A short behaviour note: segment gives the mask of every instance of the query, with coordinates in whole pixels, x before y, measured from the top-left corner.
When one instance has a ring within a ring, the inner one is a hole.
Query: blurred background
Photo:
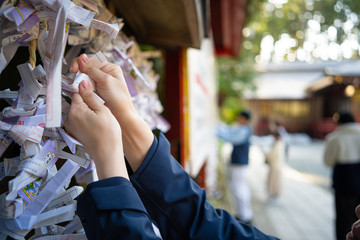
[[[129,45],[128,56],[142,73],[150,68],[159,76],[156,89],[161,105],[152,106],[164,119],[156,116],[163,126],[158,125],[154,131],[164,131],[171,144],[171,153],[198,184],[207,190],[208,198],[215,207],[223,208],[235,215],[235,204],[230,190],[227,169],[232,148],[231,144],[218,140],[215,130],[219,123],[233,124],[239,112],[246,110],[251,112],[251,127],[253,131],[250,150],[249,178],[254,216],[252,224],[266,233],[288,240],[335,240],[335,220],[333,192],[331,185],[331,169],[324,165],[324,138],[337,128],[331,116],[337,111],[352,111],[356,121],[360,121],[360,6],[359,1],[345,0],[164,0],[105,0],[107,10],[123,20],[124,26],[121,30],[125,35],[121,35]],[[272,146],[271,124],[276,121],[288,131],[288,148],[284,172],[284,189],[281,204],[268,205],[266,185],[269,167],[265,162],[264,151]],[[29,57],[19,52],[6,70],[12,68],[17,75],[16,65]],[[152,64],[142,65],[142,59]],[[75,0],[73,2],[98,2]],[[0,79],[8,74],[5,70]]]
[[[331,118],[336,111],[352,111],[356,120],[360,120],[360,47],[359,17],[360,7],[357,1],[343,0],[219,0],[131,1],[106,1],[109,8],[125,21],[124,32],[137,40],[143,53],[148,55],[156,72],[160,74],[158,93],[164,107],[163,116],[172,126],[166,134],[172,145],[172,153],[195,180],[207,190],[209,199],[215,206],[234,212],[234,205],[228,185],[227,166],[232,146],[218,140],[215,134],[215,127],[220,122],[232,124],[238,113],[245,109],[252,112],[251,124],[253,135],[250,156],[250,178],[253,206],[255,214],[253,224],[267,233],[275,235],[283,239],[334,239],[334,203],[331,185],[331,170],[323,164],[324,137],[335,129],[336,125]],[[266,202],[266,182],[268,167],[264,162],[263,148],[271,145],[270,124],[274,121],[279,122],[289,132],[289,145],[285,174],[285,188],[281,206],[269,206]]]

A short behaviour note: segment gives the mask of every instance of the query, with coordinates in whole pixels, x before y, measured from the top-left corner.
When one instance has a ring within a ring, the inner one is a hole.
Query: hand
[[[73,94],[70,109],[65,124],[66,130],[83,144],[85,151],[87,151],[93,159],[95,163],[99,179],[102,179],[117,176],[128,178],[123,152],[122,137],[121,129],[117,121],[106,106],[102,105],[93,92],[89,82],[84,81],[79,84],[79,94],[77,93]]]
[[[100,70],[85,54],[83,54],[74,60],[69,71],[73,72],[77,72],[79,70],[84,73],[88,75],[95,83],[95,88],[98,95],[105,101],[105,105],[110,109],[115,116],[122,116],[121,119],[123,119],[130,114],[134,114],[136,112],[133,106],[131,101],[131,97],[129,92],[121,69],[118,65],[110,63],[105,64]]]
[[[346,239],[347,240],[360,240],[360,219],[354,223],[352,227],[352,231],[347,234]],[[360,205],[358,205],[355,210],[355,212],[358,218],[360,218]]]
[[[132,103],[130,94],[127,87],[121,68],[114,64],[108,63],[99,69],[99,68],[90,61],[84,53],[74,60],[70,69],[71,72],[76,72],[79,70],[88,75],[95,83],[95,88],[98,95],[104,100],[106,105],[114,115],[121,127],[122,131],[124,150],[125,155],[134,173],[141,164],[152,144],[154,137],[151,130],[141,117],[138,114]]]

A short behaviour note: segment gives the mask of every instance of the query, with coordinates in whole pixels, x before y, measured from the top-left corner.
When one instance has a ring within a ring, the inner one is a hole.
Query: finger
[[[358,205],[355,210],[355,212],[358,218],[360,218],[360,205]]]
[[[97,66],[93,66],[93,65],[89,60],[85,54],[81,54],[78,61],[79,67],[79,68],[82,72],[86,74],[97,83],[106,81],[109,77],[112,77],[110,75],[100,70]]]
[[[78,61],[79,58],[75,58],[72,62],[71,66],[69,71],[73,73],[75,73],[79,70],[79,66]]]
[[[68,117],[67,116],[64,122],[64,125],[65,129],[69,134],[71,130],[71,125],[70,121]]]
[[[123,74],[122,70],[120,66],[112,63],[106,63],[100,70],[114,77],[115,78],[123,78]]]
[[[95,111],[99,111],[103,107],[99,100],[94,93],[90,84],[88,81],[85,80],[81,82],[79,86],[79,92],[83,100],[88,106],[91,109]]]
[[[346,240],[354,240],[353,235],[350,231],[346,236]]]
[[[85,104],[83,101],[83,100],[79,94],[80,93],[74,93],[72,96],[72,102],[70,106],[70,108],[68,112],[68,115],[66,116],[64,124],[67,131],[70,132],[71,130],[72,121],[75,115],[76,116],[78,114],[81,109],[81,106]]]
[[[82,98],[79,93],[73,93],[72,95],[71,106],[82,105],[84,104],[84,102]]]

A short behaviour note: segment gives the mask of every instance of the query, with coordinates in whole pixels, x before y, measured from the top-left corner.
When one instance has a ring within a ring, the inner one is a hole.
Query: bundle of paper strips
[[[86,52],[98,67],[108,62],[121,65],[134,105],[139,113],[152,129],[158,128],[165,133],[169,128],[167,121],[160,115],[163,109],[156,92],[159,77],[152,69],[152,63],[140,55],[137,43],[120,31],[123,25],[122,20],[112,15],[101,0],[0,0],[0,73],[5,69],[20,47],[29,47],[30,57],[16,67],[21,77],[18,81],[18,90],[2,89],[0,93],[0,99],[4,99],[9,105],[2,110],[0,119],[0,240],[10,237],[14,239],[86,239],[80,220],[76,215],[76,197],[83,191],[83,187],[97,179],[95,167],[90,157],[83,149],[81,143],[67,134],[63,127],[62,120],[70,105],[68,92],[77,92],[79,83],[84,80],[91,80],[86,74],[79,72],[75,74],[69,72],[70,63],[82,52]],[[14,145],[18,146],[18,156],[12,157],[4,156],[8,148]],[[40,56],[41,64],[36,66],[36,52]],[[14,81],[13,76],[3,76],[9,81]]]

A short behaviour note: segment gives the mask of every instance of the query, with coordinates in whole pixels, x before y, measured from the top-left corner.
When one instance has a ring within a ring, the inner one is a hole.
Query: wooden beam
[[[117,16],[123,18],[125,25],[124,30],[126,34],[134,35],[138,42],[156,45],[162,47],[192,47],[199,48],[203,37],[202,14],[199,0],[173,0],[169,1],[161,0],[154,0],[148,1],[134,0],[130,1],[126,0],[110,0],[111,4],[115,6]]]
[[[241,46],[242,42],[242,30],[244,27],[247,15],[247,10],[248,0],[228,0],[224,1],[220,0],[210,0],[211,17],[211,21],[214,37],[214,39],[217,55],[224,55],[228,56],[237,57],[240,55]]]
[[[201,4],[199,0],[183,0],[187,25],[188,25],[189,33],[193,47],[198,48],[200,48],[201,42],[202,39],[204,35],[203,28],[203,24],[201,8],[200,4]]]

